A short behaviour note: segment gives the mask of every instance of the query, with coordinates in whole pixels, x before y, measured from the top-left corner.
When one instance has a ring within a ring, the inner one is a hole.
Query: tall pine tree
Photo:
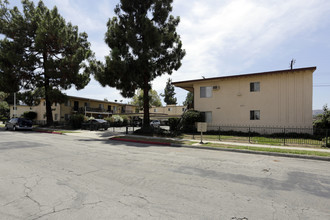
[[[59,14],[56,6],[50,11],[41,0],[36,7],[32,1],[26,0],[22,1],[23,10],[21,13],[16,6],[10,10],[8,7],[8,2],[0,0],[0,33],[6,37],[0,41],[0,80],[4,80],[0,83],[0,89],[9,92],[34,90],[38,88],[44,90],[44,97],[46,101],[46,108],[47,124],[51,125],[53,122],[51,106],[53,102],[58,102],[64,99],[64,94],[60,91],[68,89],[75,85],[76,89],[82,89],[87,85],[90,79],[90,69],[87,64],[88,60],[92,58],[93,54],[90,48],[90,44],[87,40],[87,33],[78,33],[78,27],[66,22],[64,18]]]
[[[174,97],[176,93],[175,93],[174,89],[175,90],[174,86],[170,83],[172,82],[170,78],[169,78],[166,84],[166,86],[164,90],[164,94],[161,94],[162,97],[164,97],[164,102],[168,105],[176,105],[177,103],[177,99],[178,98]]]
[[[181,61],[185,54],[180,37],[176,32],[176,28],[180,21],[179,17],[175,18],[169,13],[172,11],[172,0],[121,0],[114,10],[116,16],[109,20],[107,24],[108,29],[105,36],[105,41],[111,49],[109,57],[107,55],[105,64],[99,63],[98,70],[95,77],[103,86],[107,85],[119,89],[124,97],[133,97],[135,90],[139,88],[143,90],[144,127],[149,127],[150,118],[149,117],[149,91],[151,88],[151,81],[157,77],[166,73],[170,75],[173,70],[177,70],[181,65]]]

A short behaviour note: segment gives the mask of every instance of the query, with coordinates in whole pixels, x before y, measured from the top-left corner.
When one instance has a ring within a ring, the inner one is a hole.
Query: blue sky
[[[324,104],[330,105],[330,0],[270,0],[266,1],[258,0],[174,0],[172,15],[181,17],[181,21],[177,30],[181,37],[186,54],[181,68],[170,76],[166,75],[153,80],[153,88],[159,93],[163,93],[166,82],[169,77],[174,81],[198,79],[202,76],[212,77],[288,69],[292,57],[296,60],[295,68],[317,66],[314,76],[313,109],[321,109]],[[66,20],[79,27],[79,31],[87,33],[96,57],[103,61],[105,56],[109,54],[109,48],[104,42],[104,35],[106,31],[106,21],[115,15],[113,9],[120,0],[99,0],[95,1],[85,0],[45,0],[44,2],[48,8],[52,8],[56,5],[60,13]],[[131,101],[129,99],[124,99],[115,88],[103,88],[94,79],[85,89],[78,91],[71,89],[65,92],[70,95],[100,99]],[[178,104],[182,104],[187,92],[177,87],[176,89]],[[20,0],[10,0],[11,5],[21,5]]]

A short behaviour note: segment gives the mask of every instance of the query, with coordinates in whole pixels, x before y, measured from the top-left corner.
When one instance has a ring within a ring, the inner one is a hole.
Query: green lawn
[[[223,144],[211,143],[207,143],[200,145],[199,146],[199,141],[190,141],[172,140],[157,138],[148,138],[136,136],[118,136],[118,138],[123,138],[133,140],[145,141],[149,141],[165,143],[172,143],[176,144],[189,145],[194,146],[192,145],[198,144],[198,146],[212,147],[217,148],[241,149],[245,150],[267,152],[272,152],[290,154],[308,155],[317,156],[330,157],[330,152],[307,151],[301,150],[284,149],[261,147],[256,147],[244,146],[243,142],[241,146],[236,146]]]
[[[272,148],[260,147],[241,146],[232,146],[221,144],[206,143],[201,146],[205,146],[219,148],[239,149],[254,151],[268,152],[272,152],[290,154],[309,155],[313,156],[317,156],[330,157],[330,152],[326,152],[310,151],[299,150],[285,149]]]

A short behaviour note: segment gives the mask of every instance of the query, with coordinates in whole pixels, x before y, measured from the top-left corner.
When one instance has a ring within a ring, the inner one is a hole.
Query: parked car
[[[82,129],[93,130],[97,130],[102,129],[107,130],[109,128],[109,124],[106,120],[100,119],[92,119],[84,123],[82,123]]]
[[[32,130],[32,121],[28,119],[22,118],[13,118],[8,121],[7,121],[5,125],[5,129],[8,130],[10,129],[14,131],[19,130]]]
[[[158,120],[153,120],[152,122],[151,120],[150,126],[155,127],[160,127],[160,121]]]

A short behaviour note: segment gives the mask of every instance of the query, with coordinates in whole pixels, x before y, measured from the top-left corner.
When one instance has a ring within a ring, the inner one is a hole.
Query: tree
[[[166,84],[166,86],[164,90],[164,94],[161,94],[162,97],[164,97],[164,102],[168,105],[176,105],[177,103],[177,98],[176,98],[173,96],[177,93],[174,92],[175,88],[174,87],[171,83],[172,82],[170,78],[169,78]]]
[[[59,15],[56,6],[50,11],[41,0],[36,7],[32,1],[26,0],[22,0],[23,12],[20,12],[16,6],[12,9],[8,9],[8,2],[0,0],[0,33],[6,37],[0,41],[0,82],[0,89],[6,92],[31,91],[39,88],[43,89],[46,103],[46,108],[47,124],[51,125],[53,122],[51,105],[55,102],[59,102],[63,100],[63,95],[61,91],[71,88],[73,84],[78,89],[82,89],[89,83],[91,70],[87,64],[93,58],[93,54],[90,48],[90,44],[87,40],[87,33],[78,33],[78,27],[66,22],[64,18]]]
[[[149,102],[148,109],[153,106],[158,107],[162,106],[160,98],[157,92],[157,91],[151,89],[150,91],[149,89]],[[143,99],[144,92],[140,89],[138,89],[136,94],[134,95],[130,104],[134,105],[139,106],[139,109],[144,110],[144,102],[143,104],[144,97]]]
[[[10,116],[10,111],[9,106],[7,102],[4,100],[7,98],[8,94],[5,93],[0,91],[0,120],[5,120],[9,118]]]
[[[330,111],[327,105],[324,105],[323,108],[323,113],[318,115],[317,116],[315,122],[314,120],[314,125],[316,128],[329,129],[330,129]]]
[[[171,5],[173,0],[137,0],[131,1],[125,0],[121,0],[114,10],[116,16],[109,20],[107,24],[108,29],[105,36],[105,41],[111,49],[110,55],[106,57],[105,65],[100,62],[95,66],[96,70],[95,78],[100,82],[102,86],[109,86],[114,87],[121,91],[121,95],[125,97],[133,97],[136,89],[143,89],[144,127],[149,127],[149,91],[151,88],[151,81],[165,73],[171,75],[173,70],[178,70],[181,65],[181,61],[185,54],[180,37],[176,32],[176,28],[180,21],[179,17],[174,18],[170,13],[173,10]]]
[[[188,107],[193,105],[194,99],[194,97],[193,92],[188,92],[185,100],[183,103],[184,106],[188,106]]]

